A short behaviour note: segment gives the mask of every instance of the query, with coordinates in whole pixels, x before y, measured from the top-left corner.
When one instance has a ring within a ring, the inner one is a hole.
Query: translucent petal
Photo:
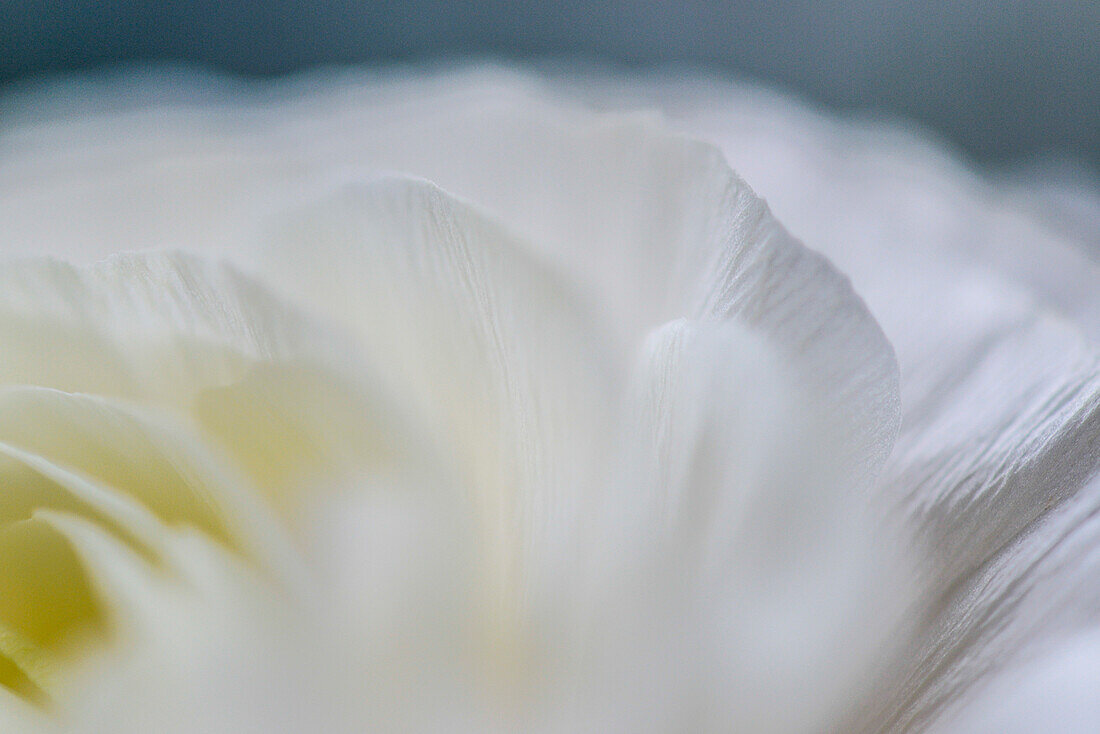
[[[677,321],[652,334],[635,382],[642,439],[634,473],[624,472],[624,492],[614,498],[606,525],[595,525],[601,542],[585,555],[586,566],[600,568],[601,552],[616,549],[605,575],[595,575],[595,639],[586,642],[594,679],[585,684],[592,710],[616,717],[631,729],[653,721],[662,730],[729,728],[748,731],[819,731],[837,726],[866,691],[892,652],[891,639],[910,593],[904,563],[884,546],[860,494],[852,491],[862,470],[846,461],[826,396],[805,384],[765,337],[734,324]],[[619,699],[615,691],[630,691],[630,701]],[[786,700],[799,700],[799,707],[783,707]]]
[[[6,346],[0,358],[0,382],[31,384],[68,391],[115,395],[175,406],[190,399],[198,389],[235,382],[256,362],[309,354],[318,343],[318,334],[256,285],[227,266],[180,254],[148,253],[116,256],[84,268],[44,258],[6,263],[0,276],[0,336]]]
[[[157,554],[156,512],[168,522],[196,527],[244,554],[276,577],[292,583],[297,571],[281,529],[268,510],[258,504],[247,481],[229,470],[187,431],[106,399],[72,395],[39,388],[7,388],[0,397],[0,457],[5,489],[0,529],[4,539],[3,592],[0,596],[0,627],[5,630],[3,654],[39,689],[50,693],[67,657],[83,638],[104,631],[106,621],[83,576],[80,562],[57,532],[39,519],[45,510],[75,513],[100,524],[142,555]],[[36,697],[13,668],[2,682],[30,697]]]
[[[361,472],[391,472],[410,463],[409,450],[427,468],[432,451],[372,387],[368,372],[323,329],[306,322],[229,268],[180,255],[142,254],[116,257],[85,269],[42,259],[8,264],[0,277],[0,331],[4,332],[0,379],[9,384],[0,391],[0,468],[6,488],[0,507],[0,523],[6,544],[2,624],[3,683],[33,698],[53,686],[53,673],[81,636],[102,630],[103,617],[66,542],[35,515],[45,509],[81,514],[140,548],[154,547],[140,514],[198,529],[241,553],[284,582],[294,584],[299,570],[283,524],[292,524],[299,500],[338,478]],[[265,466],[251,446],[238,440],[230,418],[264,427],[263,449],[277,453],[283,463]],[[272,500],[285,514],[279,520],[261,498]]]
[[[597,117],[551,102],[535,81],[497,70],[473,69],[451,74],[407,76],[401,73],[279,86],[251,97],[203,79],[171,82],[172,98],[201,98],[205,104],[123,112],[11,131],[12,146],[22,152],[12,169],[38,176],[40,205],[63,206],[86,233],[117,228],[114,221],[99,222],[103,211],[126,211],[143,222],[144,245],[173,244],[184,238],[240,255],[241,232],[326,178],[362,178],[364,170],[389,169],[423,176],[485,209],[520,234],[549,262],[559,267],[604,307],[632,342],[668,319],[713,314],[766,323],[793,353],[820,342],[806,337],[822,323],[786,317],[788,308],[827,314],[838,308],[855,309],[834,338],[809,353],[806,378],[837,387],[835,410],[850,417],[853,440],[870,472],[885,458],[893,438],[892,371],[879,334],[841,280],[814,257],[789,242],[750,191],[732,175],[716,151],[699,143],[670,137],[650,116]],[[152,218],[132,203],[150,192],[149,174],[173,186]],[[98,103],[109,108],[143,96],[143,91],[123,83],[96,90]],[[10,191],[13,222],[33,211],[25,173]],[[135,240],[119,232],[109,237],[87,236],[77,245],[89,253]],[[218,205],[210,205],[208,180],[230,180],[237,175],[248,181],[221,193]],[[44,243],[65,243],[71,236],[34,227],[39,215],[25,229]],[[121,154],[142,162],[116,168],[111,157],[120,154],[112,139],[129,141]],[[117,189],[100,185],[103,168],[124,179]],[[94,191],[95,206],[65,188],[76,185]],[[804,288],[807,279],[833,281],[832,288]],[[180,223],[207,231],[180,236],[175,231]],[[772,267],[793,275],[774,282],[767,279]],[[786,282],[791,288],[770,293],[773,285]]]
[[[868,653],[892,624],[881,560],[856,508],[890,451],[898,421],[896,363],[882,333],[842,276],[787,235],[712,147],[668,136],[648,118],[594,117],[546,105],[523,81],[475,72],[459,78],[387,79],[353,92],[340,85],[250,108],[139,112],[13,135],[24,151],[0,183],[0,205],[14,223],[2,248],[11,251],[43,240],[86,256],[121,246],[194,243],[230,249],[245,269],[261,271],[306,309],[322,314],[357,339],[383,389],[412,404],[414,421],[440,427],[430,442],[453,449],[447,457],[478,505],[492,609],[485,634],[490,648],[511,650],[526,631],[520,612],[570,592],[548,581],[583,554],[652,559],[649,552],[627,553],[609,538],[625,535],[635,543],[656,539],[675,626],[663,628],[664,601],[648,599],[654,640],[669,641],[668,628],[684,632],[696,657],[679,658],[669,675],[694,676],[681,701],[702,690],[706,703],[680,724],[738,720],[753,728],[831,722],[869,673]],[[245,339],[242,358],[204,360],[142,390],[141,397],[197,392],[196,419],[290,516],[302,475],[360,453],[369,466],[393,464],[405,434],[380,436],[373,424],[357,427],[351,416],[387,402],[326,389],[333,376],[255,365],[289,358],[233,325],[247,322],[232,303],[211,317],[215,339],[225,330],[218,313],[229,314],[229,344]],[[693,336],[660,352],[640,376],[643,420],[639,436],[614,432],[628,368],[647,335],[684,316]],[[425,183],[393,178],[344,189],[272,221],[268,214],[297,198],[314,199],[324,177],[363,179],[360,170],[379,166],[424,175],[484,208],[488,217]],[[161,364],[120,351],[120,369],[109,362],[92,386],[117,393]],[[631,508],[638,518],[604,517],[584,523],[594,497]],[[262,220],[275,240],[261,238],[261,261],[233,246]],[[769,690],[809,701],[769,720]],[[106,133],[128,142],[119,167],[114,144],[86,150]],[[642,635],[619,650],[661,653],[664,648]],[[71,216],[48,222],[41,212],[59,205]],[[81,354],[114,349],[110,334]],[[639,483],[604,481],[618,473]]]
[[[272,225],[271,263],[265,276],[356,335],[379,375],[432,426],[485,520],[487,559],[500,595],[516,584],[521,558],[532,545],[541,549],[536,557],[553,557],[545,545],[555,533],[569,534],[586,491],[594,488],[611,445],[610,422],[617,401],[613,382],[617,353],[575,293],[550,269],[527,251],[524,244],[467,206],[423,182],[390,178],[340,191]]]

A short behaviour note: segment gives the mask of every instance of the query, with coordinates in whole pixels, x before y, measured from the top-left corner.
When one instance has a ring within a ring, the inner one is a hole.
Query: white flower
[[[463,72],[348,74],[253,86],[168,73],[48,87],[8,98],[0,170],[0,723],[4,731],[138,732],[585,731],[1092,731],[1100,721],[1096,648],[1100,425],[1100,270],[1073,233],[969,172],[911,133],[832,120],[770,95],[705,79],[538,77],[473,68]],[[765,197],[812,251],[793,239],[726,163],[727,157]]]

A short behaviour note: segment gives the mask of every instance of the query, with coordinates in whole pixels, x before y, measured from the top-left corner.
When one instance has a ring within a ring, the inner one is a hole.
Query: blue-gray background
[[[777,84],[832,106],[915,118],[949,138],[976,160],[991,164],[1019,162],[1040,155],[1058,155],[1100,169],[1100,0],[592,0],[463,1],[459,0],[146,0],[0,0],[0,84],[56,70],[80,69],[133,60],[180,60],[251,75],[276,74],[325,63],[370,62],[451,56],[578,57],[634,65],[684,60]]]

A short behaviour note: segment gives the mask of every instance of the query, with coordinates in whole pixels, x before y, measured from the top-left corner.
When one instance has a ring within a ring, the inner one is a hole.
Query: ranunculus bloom
[[[783,98],[706,79],[527,76],[474,69],[457,72],[344,74],[252,86],[167,73],[57,84],[8,97],[0,143],[0,729],[17,732],[215,732],[510,731],[551,732],[1094,731],[1100,724],[1100,483],[1091,479],[1100,459],[1100,270],[1082,241],[1095,234],[1085,216],[1068,225],[1018,189],[997,189],[912,133],[824,117]],[[726,160],[769,200],[784,228]]]

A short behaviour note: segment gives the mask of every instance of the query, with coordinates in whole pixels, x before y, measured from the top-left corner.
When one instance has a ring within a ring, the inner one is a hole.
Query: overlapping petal
[[[798,234],[849,273],[898,352],[904,409],[897,443],[897,375],[891,347],[843,276],[792,238],[711,147],[665,133],[650,115],[590,115],[547,102],[538,82],[476,69],[456,76],[391,76],[279,88],[268,97],[245,91],[242,103],[213,92],[201,107],[115,110],[99,118],[16,129],[2,140],[17,153],[0,175],[0,211],[13,225],[0,250],[10,253],[49,242],[58,252],[93,258],[124,246],[183,246],[223,253],[280,294],[268,303],[224,301],[224,273],[193,269],[200,314],[150,352],[117,342],[132,327],[149,343],[147,323],[98,304],[86,277],[64,268],[27,278],[91,304],[88,318],[73,318],[71,304],[14,296],[1,329],[16,349],[0,363],[16,382],[47,374],[46,384],[166,405],[187,394],[188,424],[286,517],[302,507],[302,483],[367,477],[366,485],[426,486],[406,472],[423,451],[457,492],[425,493],[426,503],[473,500],[481,580],[471,586],[491,598],[482,640],[513,664],[531,637],[583,640],[589,656],[535,657],[558,673],[592,662],[579,678],[606,692],[625,680],[648,694],[637,725],[688,727],[735,721],[754,730],[816,728],[854,714],[888,630],[891,559],[868,557],[875,546],[854,498],[868,495],[915,527],[936,558],[925,574],[930,596],[913,610],[930,613],[901,665],[861,702],[850,727],[920,730],[935,721],[983,721],[982,681],[999,673],[1029,690],[1028,663],[1096,619],[1090,583],[1093,492],[1084,489],[1100,458],[1099,268],[1068,229],[1040,220],[925,145],[902,135],[840,125],[744,90],[657,81],[595,83],[588,97],[610,107],[645,100],[676,110],[676,125],[712,137]],[[284,315],[299,308],[354,345],[336,357],[330,346],[281,341]],[[71,370],[30,349],[40,330],[94,369]],[[569,581],[579,579],[597,613],[571,628]],[[582,694],[576,714],[585,723],[610,714]],[[778,691],[807,705],[776,716]],[[378,168],[429,179],[377,178]],[[648,681],[624,670],[660,670]]]
[[[5,546],[2,605],[4,684],[35,700],[48,698],[80,638],[105,628],[101,605],[84,579],[80,561],[62,537],[40,517],[43,511],[75,513],[96,523],[148,553],[150,532],[127,507],[135,502],[162,522],[188,525],[239,552],[284,584],[295,585],[300,564],[291,551],[292,503],[278,503],[285,466],[259,473],[250,446],[234,439],[217,408],[236,401],[235,417],[245,419],[250,404],[263,404],[263,427],[269,451],[278,451],[286,466],[298,466],[311,452],[326,451],[325,471],[298,472],[300,495],[365,468],[383,472],[404,464],[401,452],[417,435],[384,400],[370,400],[370,374],[340,360],[344,352],[251,282],[228,268],[186,256],[127,254],[85,269],[41,259],[6,264],[0,318],[5,336],[0,397],[0,455],[5,488],[1,522]],[[325,416],[327,422],[292,420],[303,400]],[[301,392],[305,374],[328,391]],[[421,450],[416,460],[429,467],[431,450]],[[290,441],[278,433],[287,425],[298,429]],[[388,435],[370,430],[382,420]],[[283,414],[281,427],[272,417]]]
[[[269,213],[332,187],[324,181],[362,179],[365,171],[390,170],[421,176],[479,206],[517,233],[546,261],[566,274],[611,316],[612,325],[634,341],[673,317],[736,316],[774,333],[789,351],[809,358],[804,378],[835,388],[835,410],[847,418],[870,475],[883,460],[893,439],[895,406],[890,395],[892,361],[881,358],[880,333],[833,270],[793,243],[712,147],[668,134],[649,116],[594,116],[550,101],[532,80],[494,70],[473,69],[461,73],[407,77],[403,74],[298,86],[289,82],[270,96],[217,88],[192,79],[183,96],[209,100],[206,105],[126,110],[90,120],[19,129],[8,135],[20,152],[10,170],[35,174],[40,185],[21,183],[0,200],[11,207],[11,221],[28,218],[28,234],[9,237],[10,244],[76,250],[81,256],[110,251],[135,239],[99,213],[120,206],[141,223],[141,246],[180,244],[223,249],[232,257]],[[35,206],[63,207],[80,236],[36,227]],[[131,204],[157,186],[147,178],[153,174],[170,189],[162,212]],[[808,338],[825,323],[816,317],[850,309],[828,340]],[[123,83],[105,96],[107,108],[136,94]],[[211,206],[209,180],[236,182]],[[97,192],[94,207],[69,189],[76,182]],[[793,277],[770,281],[773,267]],[[819,288],[803,285],[813,278],[831,282]],[[103,186],[104,174],[119,185]]]
[[[1092,500],[1078,494],[1100,465],[1100,362],[1096,341],[1100,312],[1100,266],[1094,261],[1086,229],[1067,227],[981,180],[914,135],[875,125],[836,121],[760,92],[700,81],[686,85],[650,79],[624,94],[636,104],[640,95],[667,107],[683,127],[710,137],[761,190],[789,224],[849,272],[897,350],[902,373],[903,422],[898,444],[884,472],[883,496],[918,524],[937,553],[932,627],[909,656],[911,664],[893,707],[895,727],[919,729],[937,710],[998,669],[1091,619],[1088,614],[1042,623],[1014,606],[1018,596],[1041,600],[1090,592],[1078,582],[1088,565],[1082,558],[1043,572],[1019,554],[1054,554],[1063,535],[1055,518],[1087,513]],[[1028,631],[999,636],[1001,621],[1015,620]],[[1044,593],[1032,587],[1052,583]]]

